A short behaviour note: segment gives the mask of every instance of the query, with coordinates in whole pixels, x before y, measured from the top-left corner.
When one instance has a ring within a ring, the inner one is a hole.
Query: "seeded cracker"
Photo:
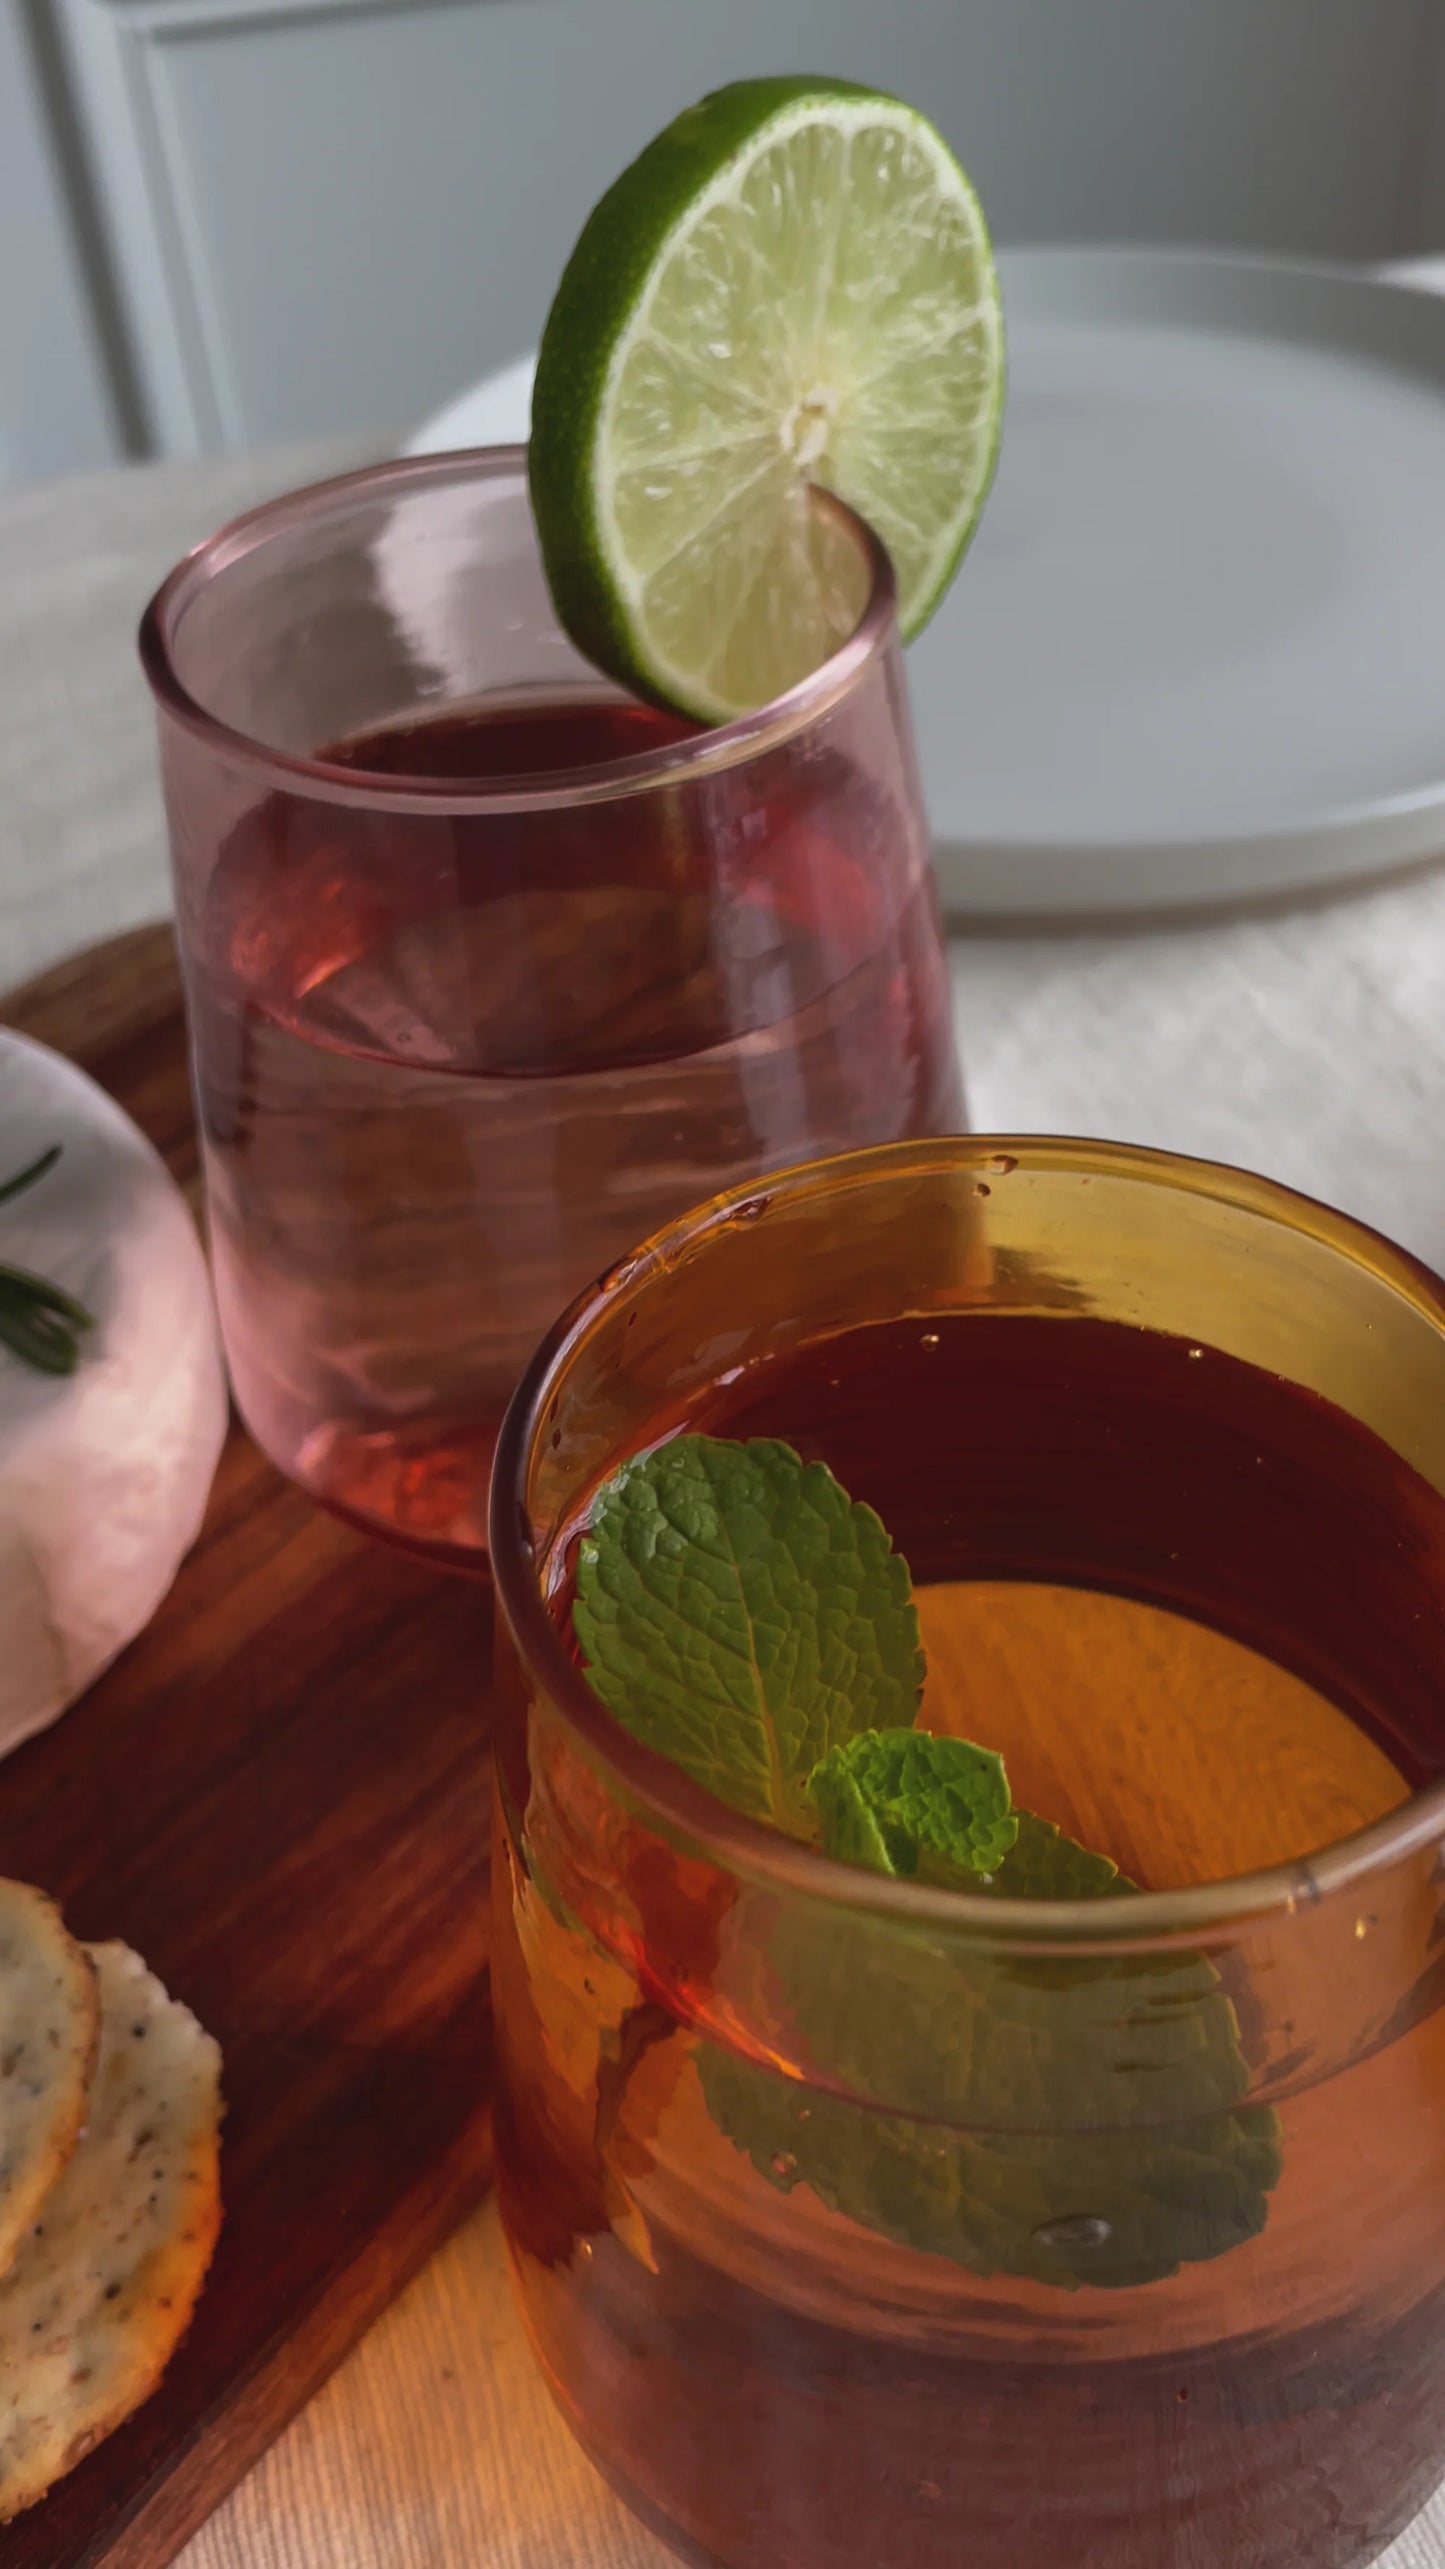
[[[100,2011],[91,1960],[68,1934],[53,1901],[28,1886],[0,1879],[0,2273],[6,2268],[74,2150],[85,2115],[87,2090],[95,2060]]]
[[[31,2505],[151,2393],[189,2322],[219,2229],[218,2133],[220,2116],[219,2048],[125,1946],[113,1943],[87,1948],[100,1985],[100,2045],[84,2134],[0,2285],[0,2521]]]

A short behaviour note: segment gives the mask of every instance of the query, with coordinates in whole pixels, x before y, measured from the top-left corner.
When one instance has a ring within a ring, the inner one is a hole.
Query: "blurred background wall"
[[[0,0],[0,480],[59,472],[129,454],[209,451],[310,432],[404,428],[469,381],[530,345],[579,222],[603,185],[661,122],[709,85],[752,71],[817,67],[901,90],[933,112],[976,177],[998,238],[1235,243],[1337,259],[1382,259],[1445,244],[1445,9],[1439,0]]]

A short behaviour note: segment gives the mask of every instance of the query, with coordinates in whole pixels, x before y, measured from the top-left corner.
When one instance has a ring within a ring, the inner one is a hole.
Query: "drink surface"
[[[1177,2270],[1112,2290],[981,2268],[907,2246],[906,2204],[871,2227],[818,2195],[787,2156],[759,2167],[721,2126],[699,2038],[655,1998],[657,1974],[574,1930],[538,1882],[503,1776],[504,1858],[513,1892],[494,1969],[507,2076],[499,2140],[501,2183],[531,2331],[565,2410],[614,2481],[688,2556],[738,2569],[867,2569],[905,2558],[918,2569],[1022,2569],[1059,2556],[1084,2569],[1360,2569],[1428,2495],[1445,2457],[1445,2042],[1424,1917],[1417,1966],[1381,1960],[1380,2035],[1341,2064],[1278,2089],[1278,2172],[1259,2228],[1219,2254],[1182,2244]],[[1445,1766],[1445,1502],[1339,1410],[1217,1352],[1087,1319],[988,1315],[920,1319],[852,1333],[761,1365],[676,1422],[727,1435],[780,1434],[877,1507],[913,1568],[930,1666],[922,1719],[1003,1750],[1017,1801],[1069,1829],[1155,1890],[1303,1857],[1384,1814]],[[1230,1977],[1246,2061],[1278,1993]],[[1346,1950],[1367,1974],[1380,1921],[1362,1905]],[[1195,2126],[1163,2124],[1160,2148],[1198,2146]],[[940,2170],[956,2137],[937,2127]]]
[[[700,728],[683,717],[635,700],[579,697],[449,713],[391,723],[337,742],[324,752],[327,762],[365,773],[452,781],[464,786],[606,766],[696,737]]]
[[[851,1495],[874,1504],[915,1574],[929,1672],[921,1721],[1002,1751],[1017,1804],[1054,1821],[1151,1890],[1214,1880],[1308,1855],[1383,1815],[1445,1760],[1445,1631],[1421,1668],[1422,1597],[1445,1604],[1445,1503],[1339,1412],[1217,1351],[1088,1319],[986,1316],[858,1330],[726,1390],[704,1424],[725,1436],[788,1432],[807,1459],[825,1459]],[[1412,1530],[1437,1583],[1420,1585],[1400,1539]]]
[[[962,1111],[927,855],[892,795],[838,751],[819,750],[726,823],[706,795],[682,787],[530,815],[361,808],[276,791],[235,822],[208,887],[190,994],[216,1275],[233,1376],[247,1422],[271,1456],[327,1503],[374,1531],[464,1568],[484,1561],[487,1480],[499,1416],[530,1347],[571,1296],[661,1222],[742,1176],[863,1143],[959,1127]],[[691,726],[638,704],[578,696],[448,712],[344,739],[325,757],[360,773],[476,784],[569,774],[684,739]]]

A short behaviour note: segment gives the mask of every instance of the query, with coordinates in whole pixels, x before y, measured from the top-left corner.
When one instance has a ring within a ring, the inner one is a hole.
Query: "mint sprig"
[[[1143,2284],[1224,2252],[1262,2230],[1280,2166],[1276,2117],[1246,2102],[1249,2078],[1233,2006],[1215,1968],[1201,1953],[1035,1957],[992,1954],[910,1923],[818,1911],[800,1903],[736,1925],[764,1940],[781,2052],[797,2061],[801,2079],[705,2041],[696,2058],[704,2098],[718,2127],[781,2192],[805,2185],[821,2203],[878,2235],[979,2272],[1020,2275],[1068,2288]],[[1135,1891],[1114,1864],[1033,1814],[1013,1812],[1002,1759],[977,1745],[915,1728],[924,1667],[908,1572],[874,1513],[782,1443],[683,1436],[632,1462],[601,1492],[579,1553],[574,1625],[593,1684],[620,1722],[728,1803],[850,1863],[991,1897],[1085,1900]]]
[[[579,1554],[573,1624],[594,1688],[621,1722],[732,1807],[803,1839],[817,1835],[807,1779],[835,1745],[869,1728],[911,1724],[919,1705],[924,1665],[908,1570],[873,1511],[852,1501],[822,1464],[805,1465],[785,1443],[760,1439],[741,1444],[689,1434],[632,1461],[601,1492]]]

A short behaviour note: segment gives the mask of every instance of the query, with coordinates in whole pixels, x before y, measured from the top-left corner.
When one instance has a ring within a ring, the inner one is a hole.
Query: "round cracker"
[[[0,2273],[7,2267],[74,2150],[85,2117],[87,2092],[96,2058],[99,2010],[95,1977],[89,1957],[67,1932],[55,1903],[30,1886],[0,1878]]]
[[[100,2041],[85,2130],[64,2172],[0,2282],[0,2521],[31,2505],[151,2393],[189,2322],[219,2231],[219,2049],[186,2008],[171,1999],[134,1952],[113,1942],[88,1948],[100,1990]]]

